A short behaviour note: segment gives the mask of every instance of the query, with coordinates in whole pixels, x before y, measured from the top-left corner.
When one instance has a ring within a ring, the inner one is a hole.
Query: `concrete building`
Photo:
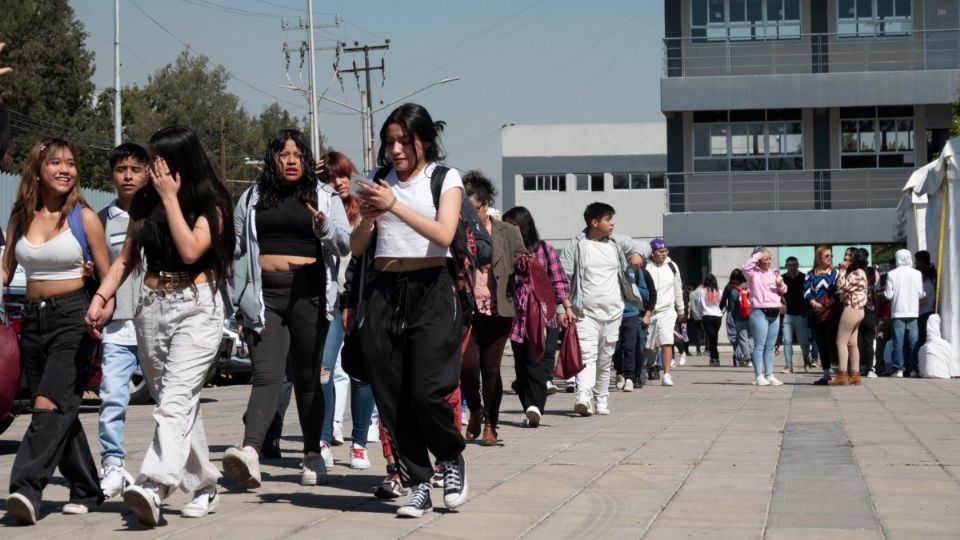
[[[950,103],[957,99],[960,85],[960,0],[665,0],[664,76],[661,80],[661,108],[667,123],[667,211],[663,221],[664,236],[672,246],[685,247],[688,265],[725,274],[731,263],[713,265],[710,260],[740,259],[741,250],[728,254],[714,246],[811,246],[818,243],[890,243],[903,237],[895,212],[901,188],[915,167],[927,162],[946,140],[951,120]]]
[[[608,203],[616,209],[616,232],[642,239],[649,239],[662,235],[665,201],[664,178],[667,164],[666,129],[663,123],[624,123],[618,124],[511,125],[502,128],[502,168],[501,206],[504,211],[517,205],[529,208],[533,214],[542,238],[558,246],[584,227],[583,211],[587,204],[597,201]]]

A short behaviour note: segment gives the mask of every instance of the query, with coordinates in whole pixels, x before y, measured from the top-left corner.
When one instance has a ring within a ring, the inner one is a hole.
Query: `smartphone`
[[[355,173],[350,178],[349,193],[351,197],[359,199],[361,196],[361,192],[360,181],[368,181],[365,177]]]

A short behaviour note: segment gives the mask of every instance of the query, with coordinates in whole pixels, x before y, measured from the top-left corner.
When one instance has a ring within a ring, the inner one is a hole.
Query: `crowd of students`
[[[165,499],[178,489],[192,496],[179,515],[199,519],[218,508],[220,470],[211,462],[199,397],[219,347],[225,318],[237,317],[254,369],[242,440],[222,454],[223,473],[244,489],[261,487],[260,459],[273,456],[290,386],[303,438],[300,485],[325,484],[338,434],[333,414],[337,378],[345,378],[352,397],[351,468],[369,469],[368,440],[380,440],[388,473],[374,491],[379,498],[410,497],[396,510],[399,517],[419,517],[433,508],[432,488],[442,488],[446,508],[463,506],[470,492],[463,453],[466,439],[488,446],[499,445],[498,419],[504,392],[500,366],[508,341],[515,359],[515,390],[530,429],[538,427],[550,396],[559,334],[576,332],[583,368],[568,386],[575,392],[574,412],[582,416],[610,414],[609,388],[615,370],[616,388],[629,393],[653,378],[673,387],[672,365],[685,363],[689,336],[703,336],[712,366],[721,364],[717,338],[725,312],[735,346],[734,361],[752,361],[757,386],[778,385],[772,365],[783,303],[787,370],[792,369],[792,339],[799,338],[807,368],[806,321],[811,323],[828,385],[858,384],[862,326],[876,322],[881,297],[890,298],[895,375],[916,368],[917,320],[932,269],[912,271],[908,253],[897,253],[898,267],[882,282],[857,249],[835,270],[829,247],[818,248],[814,268],[805,277],[789,259],[787,273],[779,276],[769,251],[759,247],[721,292],[713,274],[685,294],[679,269],[662,238],[646,244],[615,233],[615,208],[596,202],[584,208],[584,227],[558,252],[540,238],[531,211],[518,206],[493,219],[494,183],[477,170],[462,174],[444,166],[439,137],[443,127],[421,105],[404,104],[383,122],[376,170],[363,180],[345,155],[333,151],[316,160],[302,132],[281,129],[267,143],[258,180],[234,203],[210,164],[196,134],[188,126],[170,126],[154,134],[145,148],[128,142],[115,148],[109,160],[118,198],[97,215],[82,199],[77,151],[66,141],[45,138],[28,154],[8,227],[3,276],[8,284],[18,264],[26,271],[27,297],[22,317],[21,353],[33,399],[32,415],[15,459],[5,509],[20,525],[37,522],[44,489],[58,467],[71,488],[64,514],[83,514],[120,495],[142,525],[159,526]],[[124,435],[130,375],[139,363],[155,401],[153,434],[136,477],[126,470]],[[103,340],[99,472],[77,414],[96,339]],[[236,279],[233,264],[245,257],[244,272]],[[461,425],[462,402],[467,408],[465,437]],[[380,429],[369,429],[376,409]]]

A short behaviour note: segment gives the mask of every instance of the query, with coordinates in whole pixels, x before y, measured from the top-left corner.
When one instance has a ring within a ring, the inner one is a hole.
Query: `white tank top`
[[[24,268],[27,281],[56,280],[78,279],[83,277],[83,256],[81,247],[69,228],[48,241],[39,245],[33,245],[23,236],[16,242],[15,251],[17,262]]]

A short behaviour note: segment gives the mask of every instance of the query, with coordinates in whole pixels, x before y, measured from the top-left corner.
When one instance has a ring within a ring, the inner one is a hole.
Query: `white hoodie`
[[[897,267],[888,273],[884,294],[886,298],[892,301],[891,312],[891,318],[917,318],[919,311],[919,300],[925,297],[922,274],[912,267],[913,262],[911,252],[905,249],[896,251],[896,259]]]
[[[651,259],[645,269],[650,273],[656,287],[657,303],[654,309],[655,313],[662,313],[672,308],[676,310],[678,314],[684,312],[683,291],[679,270],[673,261],[668,256],[662,264],[658,265]]]

